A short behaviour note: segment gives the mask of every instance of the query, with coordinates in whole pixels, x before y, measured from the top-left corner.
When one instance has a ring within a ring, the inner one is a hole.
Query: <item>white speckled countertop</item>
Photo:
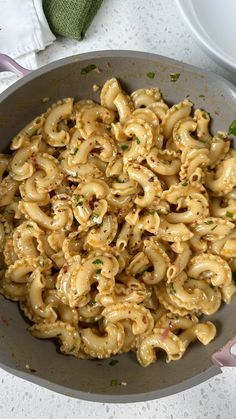
[[[75,418],[86,419],[114,419],[118,418],[169,419],[181,418],[200,419],[204,418],[215,419],[236,419],[236,370],[232,368],[225,368],[221,374],[202,384],[185,392],[156,401],[128,404],[103,404],[81,401],[60,395],[13,376],[0,369],[0,419],[9,419],[71,419]],[[129,49],[153,52],[181,60],[216,72],[231,81],[236,83],[236,76],[229,73],[217,65],[203,53],[191,38],[178,13],[174,0],[104,0],[102,6],[82,42],[65,39],[59,39],[46,50],[39,54],[38,62],[40,66],[59,58],[92,50],[111,49]],[[1,74],[0,83],[0,91],[4,90],[8,85],[16,80],[16,76],[3,77]]]

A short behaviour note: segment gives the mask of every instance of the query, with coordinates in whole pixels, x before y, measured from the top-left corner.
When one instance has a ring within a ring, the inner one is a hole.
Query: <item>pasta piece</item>
[[[213,172],[208,172],[206,175],[206,185],[212,192],[216,196],[220,196],[225,195],[231,191],[236,185],[236,158],[233,157],[223,161],[217,168],[215,173]]]
[[[197,279],[202,273],[210,271],[211,273],[210,280],[213,286],[220,286],[227,285],[231,282],[232,278],[232,274],[229,266],[226,261],[224,261],[221,257],[211,254],[204,254],[197,256],[193,257],[190,261],[188,273],[190,277]]]
[[[53,323],[44,323],[36,324],[30,327],[30,331],[33,336],[40,339],[57,338],[61,342],[60,349],[64,354],[68,354],[72,355],[77,356],[80,348],[81,340],[80,336],[78,332],[74,327],[67,323],[61,321],[57,321]]]
[[[73,98],[68,98],[63,101],[56,104],[50,109],[46,118],[44,126],[44,130],[46,142],[50,145],[54,147],[63,147],[69,143],[70,137],[68,132],[63,129],[62,130],[58,129],[59,123],[62,119],[66,119],[67,117],[71,115],[73,106]]]
[[[106,335],[102,336],[97,335],[91,328],[86,328],[81,330],[81,336],[83,345],[83,349],[86,353],[95,358],[108,358],[116,353],[120,350],[124,343],[124,331],[123,326],[119,323],[114,324],[109,322],[105,327]]]
[[[143,367],[146,367],[152,363],[156,361],[156,354],[155,349],[161,349],[165,351],[167,355],[167,359],[166,362],[170,362],[171,360],[175,360],[180,359],[185,351],[184,345],[183,344],[179,337],[174,334],[170,332],[167,337],[165,334],[165,329],[161,329],[154,328],[153,333],[142,340],[138,348],[137,355],[138,360]]]
[[[159,181],[157,177],[150,170],[143,167],[137,164],[130,164],[127,169],[130,178],[138,182],[142,188],[144,192],[144,196],[135,198],[134,202],[141,207],[147,207],[152,204],[155,198],[159,198],[162,189]]]
[[[161,96],[160,92],[158,88],[153,88],[149,89],[139,89],[135,91],[131,94],[131,97],[134,103],[135,109],[139,108],[146,107],[156,102],[162,102]]]
[[[173,106],[169,109],[168,110],[165,115],[162,122],[163,130],[164,137],[168,139],[171,137],[173,129],[176,123],[184,118],[189,116],[191,112],[192,104],[190,101],[186,100],[183,101],[178,104]]]
[[[143,307],[139,305],[126,302],[121,304],[110,305],[104,309],[102,314],[107,322],[116,323],[126,319],[129,319],[133,321],[132,331],[134,335],[147,334],[152,330],[153,326],[153,319],[149,311]]]

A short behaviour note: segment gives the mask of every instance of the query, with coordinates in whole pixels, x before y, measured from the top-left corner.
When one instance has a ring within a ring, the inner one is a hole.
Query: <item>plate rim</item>
[[[198,30],[191,19],[188,12],[189,8],[190,0],[188,0],[188,3],[185,3],[185,0],[175,0],[176,4],[181,15],[186,25],[189,29],[194,38],[197,42],[199,46],[203,48],[206,53],[210,55],[211,58],[219,64],[231,71],[231,72],[236,70],[236,58],[235,61],[228,60],[221,48],[222,54],[221,54],[215,49],[213,44],[208,42]],[[210,41],[213,38],[209,37]]]

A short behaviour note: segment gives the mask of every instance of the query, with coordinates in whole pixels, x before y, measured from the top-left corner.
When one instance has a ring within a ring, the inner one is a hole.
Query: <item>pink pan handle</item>
[[[213,354],[212,356],[212,360],[214,364],[221,367],[228,366],[232,367],[236,367],[236,336],[231,340],[222,348],[218,351]]]
[[[7,71],[9,71],[15,73],[15,74],[20,76],[24,76],[30,73],[31,71],[22,67],[18,63],[8,56],[0,53],[0,72]]]

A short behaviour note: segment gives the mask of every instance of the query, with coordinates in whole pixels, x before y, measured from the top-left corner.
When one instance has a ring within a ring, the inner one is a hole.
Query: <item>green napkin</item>
[[[102,2],[102,0],[43,0],[43,8],[50,27],[55,34],[80,40],[82,39],[85,33]]]

